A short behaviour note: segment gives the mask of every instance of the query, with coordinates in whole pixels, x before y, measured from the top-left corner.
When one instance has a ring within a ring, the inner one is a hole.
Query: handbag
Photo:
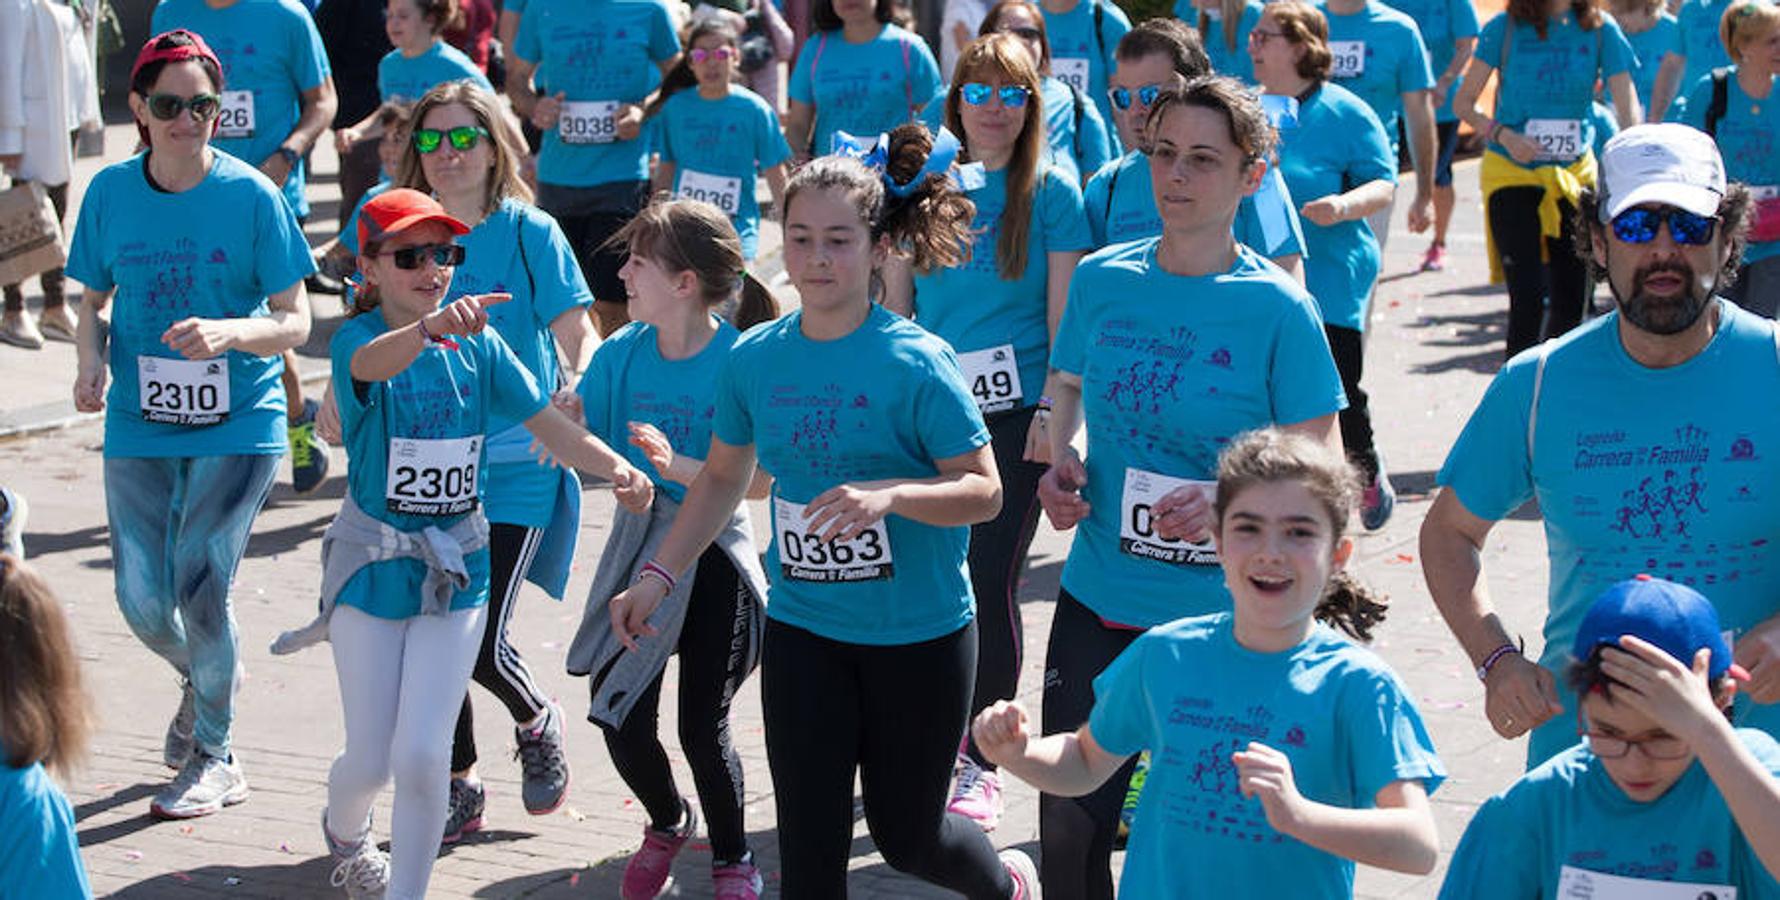
[[[59,221],[45,188],[36,182],[17,182],[0,194],[0,284],[17,284],[32,276],[63,266],[66,260]]]

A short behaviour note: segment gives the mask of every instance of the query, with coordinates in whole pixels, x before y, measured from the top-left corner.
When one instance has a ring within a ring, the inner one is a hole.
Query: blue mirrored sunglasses
[[[966,104],[973,106],[981,106],[987,104],[992,94],[998,97],[1003,107],[1015,109],[1024,108],[1029,96],[1028,88],[1018,85],[1004,85],[998,88],[992,87],[988,84],[972,82],[960,85],[960,95]]]
[[[1130,89],[1123,87],[1116,87],[1108,90],[1108,96],[1114,106],[1120,110],[1127,110],[1132,106],[1133,98],[1133,93]],[[1135,92],[1136,101],[1147,107],[1153,105],[1163,86],[1159,84],[1149,84],[1139,87]]]
[[[1702,216],[1676,208],[1655,209],[1636,207],[1620,212],[1611,222],[1615,236],[1622,242],[1636,244],[1647,243],[1654,240],[1663,222],[1667,221],[1672,239],[1680,245],[1704,245],[1712,240],[1717,222],[1716,217]]]

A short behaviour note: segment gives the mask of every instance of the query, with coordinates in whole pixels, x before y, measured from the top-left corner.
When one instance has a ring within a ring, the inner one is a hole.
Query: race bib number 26
[[[245,90],[233,90],[221,92],[216,132],[216,137],[228,139],[242,139],[254,137],[255,129],[255,112],[253,92]]]
[[[1180,488],[1189,487],[1203,491],[1209,501],[1215,497],[1216,482],[1183,479],[1128,467],[1121,499],[1120,550],[1126,554],[1176,565],[1216,565],[1220,562],[1213,543],[1210,539],[1199,543],[1161,537],[1155,530],[1153,507],[1166,495]]]
[[[881,519],[850,540],[824,540],[809,527],[806,505],[774,498],[774,522],[781,573],[788,580],[825,583],[885,580],[893,577],[893,561],[887,527]]]

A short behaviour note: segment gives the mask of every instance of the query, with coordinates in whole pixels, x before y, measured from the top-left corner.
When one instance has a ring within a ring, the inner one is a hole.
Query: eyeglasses
[[[1697,215],[1678,208],[1655,209],[1635,207],[1625,210],[1613,218],[1611,223],[1614,234],[1622,242],[1634,244],[1648,243],[1655,239],[1662,223],[1667,220],[1671,236],[1676,244],[1697,246],[1709,243],[1714,235],[1717,218]]]
[[[430,244],[398,249],[379,254],[391,256],[397,269],[408,270],[419,269],[424,259],[429,259],[440,268],[451,267],[461,264],[465,258],[465,248],[455,244]]]
[[[997,33],[1010,33],[1022,39],[1029,41],[1040,41],[1044,36],[1038,28],[1030,26],[1003,26],[996,29]]]
[[[1259,47],[1264,47],[1268,41],[1277,38],[1287,38],[1287,35],[1281,31],[1269,31],[1257,27],[1251,30],[1249,34],[1249,42]]]
[[[960,95],[966,104],[973,106],[981,106],[986,105],[992,95],[998,97],[1002,106],[1011,109],[1024,108],[1029,96],[1029,90],[1023,85],[1004,85],[996,88],[984,83],[972,82],[960,85]]]
[[[695,48],[689,51],[688,55],[693,64],[701,64],[712,58],[721,61],[729,61],[736,53],[729,47],[725,46],[713,49]]]
[[[413,133],[412,140],[416,150],[423,154],[429,154],[438,150],[447,138],[452,148],[459,151],[467,151],[473,149],[482,139],[490,136],[488,131],[480,126],[459,126],[448,130],[432,129],[416,129]]]
[[[212,120],[220,110],[220,99],[216,94],[202,93],[186,98],[167,93],[143,94],[150,113],[157,119],[164,121],[174,120],[188,109],[196,119],[202,122]]]
[[[1125,87],[1115,87],[1108,90],[1108,96],[1114,106],[1120,110],[1127,110],[1132,106],[1134,93],[1137,103],[1147,107],[1153,104],[1164,87],[1160,84],[1148,84],[1137,88],[1135,92]]]
[[[1692,751],[1686,741],[1672,736],[1664,736],[1633,740],[1586,731],[1584,735],[1591,751],[1598,757],[1604,759],[1617,759],[1625,757],[1635,745],[1648,760],[1676,760],[1688,756]]]

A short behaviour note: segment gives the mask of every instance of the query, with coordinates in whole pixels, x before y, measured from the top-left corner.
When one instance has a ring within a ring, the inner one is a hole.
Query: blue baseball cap
[[[1702,648],[1710,649],[1709,679],[1716,681],[1728,672],[1739,680],[1748,680],[1747,672],[1732,662],[1732,654],[1713,605],[1702,595],[1688,586],[1642,574],[1609,587],[1590,606],[1576,634],[1571,654],[1578,661],[1587,660],[1599,646],[1618,646],[1621,636],[1631,634],[1656,646],[1689,667],[1696,652]]]

